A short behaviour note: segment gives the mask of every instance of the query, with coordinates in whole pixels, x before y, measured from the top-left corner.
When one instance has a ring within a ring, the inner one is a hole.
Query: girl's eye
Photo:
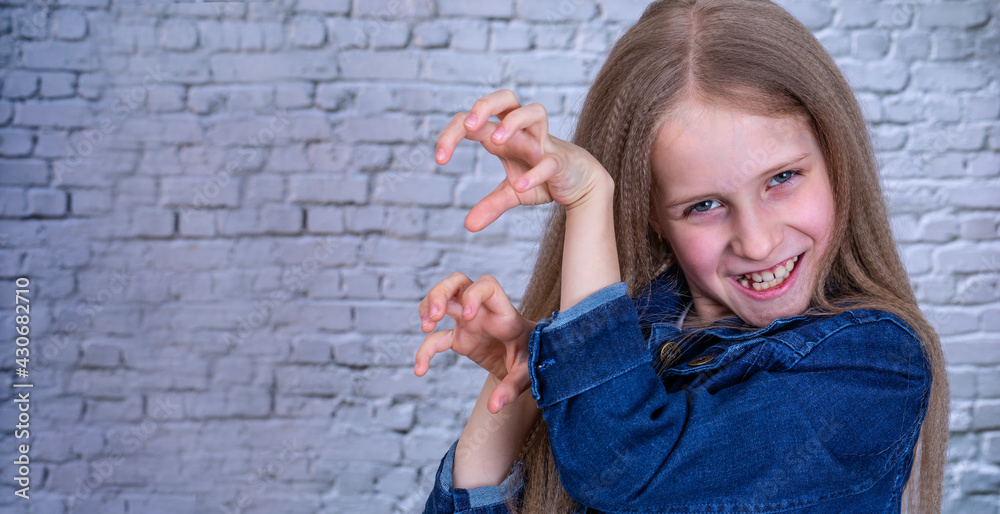
[[[691,208],[692,211],[699,212],[706,212],[722,204],[718,202],[713,200],[706,200],[693,205]]]
[[[768,184],[769,187],[773,187],[781,184],[786,182],[796,175],[797,171],[789,170],[780,173],[772,177]]]

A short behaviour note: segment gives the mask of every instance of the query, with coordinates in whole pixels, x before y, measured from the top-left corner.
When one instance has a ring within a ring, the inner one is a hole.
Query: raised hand
[[[500,285],[494,277],[485,274],[474,282],[464,274],[455,272],[433,287],[418,306],[423,332],[432,332],[445,315],[453,317],[455,328],[428,334],[416,354],[414,372],[419,377],[427,373],[432,356],[450,349],[470,359],[491,373],[500,382],[490,396],[487,405],[489,411],[495,414],[506,404],[515,399],[531,385],[528,370],[528,339],[536,323],[523,318],[513,305]]]
[[[463,138],[480,142],[486,150],[500,159],[506,172],[506,179],[499,184],[496,189],[476,204],[466,217],[466,228],[473,232],[481,230],[497,219],[506,211],[520,205],[535,205],[554,201],[563,205],[571,206],[582,200],[591,190],[610,181],[607,171],[590,153],[575,145],[550,135],[546,109],[536,102],[522,107],[514,93],[509,90],[501,90],[480,98],[468,113],[457,113],[439,136],[435,157],[437,163],[443,165],[450,160],[456,146]],[[492,116],[499,118],[501,123],[489,121]]]

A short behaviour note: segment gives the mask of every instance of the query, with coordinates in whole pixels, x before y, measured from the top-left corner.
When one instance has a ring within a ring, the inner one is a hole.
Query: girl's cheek
[[[817,245],[822,241],[828,241],[834,231],[835,219],[834,201],[829,191],[821,191],[805,199],[797,209],[797,218],[803,227],[803,231],[811,236]]]
[[[708,272],[714,272],[721,257],[721,250],[724,244],[713,231],[695,228],[691,230],[681,231],[675,234],[676,243],[671,243],[683,270],[700,276]]]

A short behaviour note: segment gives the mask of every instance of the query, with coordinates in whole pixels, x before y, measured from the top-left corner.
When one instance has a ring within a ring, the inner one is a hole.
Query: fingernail
[[[432,317],[436,315],[438,311],[438,309],[437,305],[432,305],[430,309],[430,316]]]
[[[471,114],[467,117],[466,121],[466,125],[473,127],[475,126],[478,120],[477,116],[473,114]]]
[[[507,398],[505,397],[503,397],[500,399],[498,411],[502,409],[506,404],[507,402]]]
[[[446,158],[446,154],[445,150],[441,149],[439,149],[436,153],[436,158],[438,161],[442,161]]]
[[[517,183],[517,189],[522,190],[522,191],[528,188],[528,180],[525,178],[522,179],[520,179]]]
[[[463,311],[463,315],[466,316],[470,316],[472,313],[473,308],[469,305],[468,305],[464,307]]]
[[[420,316],[421,321],[421,325],[425,325],[425,324],[429,323],[429,318],[426,316]]]
[[[497,128],[493,134],[492,136],[495,140],[499,141],[503,139],[505,132],[504,128],[502,126],[498,128]]]

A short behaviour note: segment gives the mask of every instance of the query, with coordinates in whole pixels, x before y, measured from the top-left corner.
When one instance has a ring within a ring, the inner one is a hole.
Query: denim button
[[[688,364],[691,366],[698,366],[709,362],[714,359],[714,356],[708,355],[705,355],[694,358]]]
[[[672,365],[680,356],[679,346],[677,342],[673,341],[667,341],[661,348],[659,354],[661,362],[663,365],[668,367]]]

